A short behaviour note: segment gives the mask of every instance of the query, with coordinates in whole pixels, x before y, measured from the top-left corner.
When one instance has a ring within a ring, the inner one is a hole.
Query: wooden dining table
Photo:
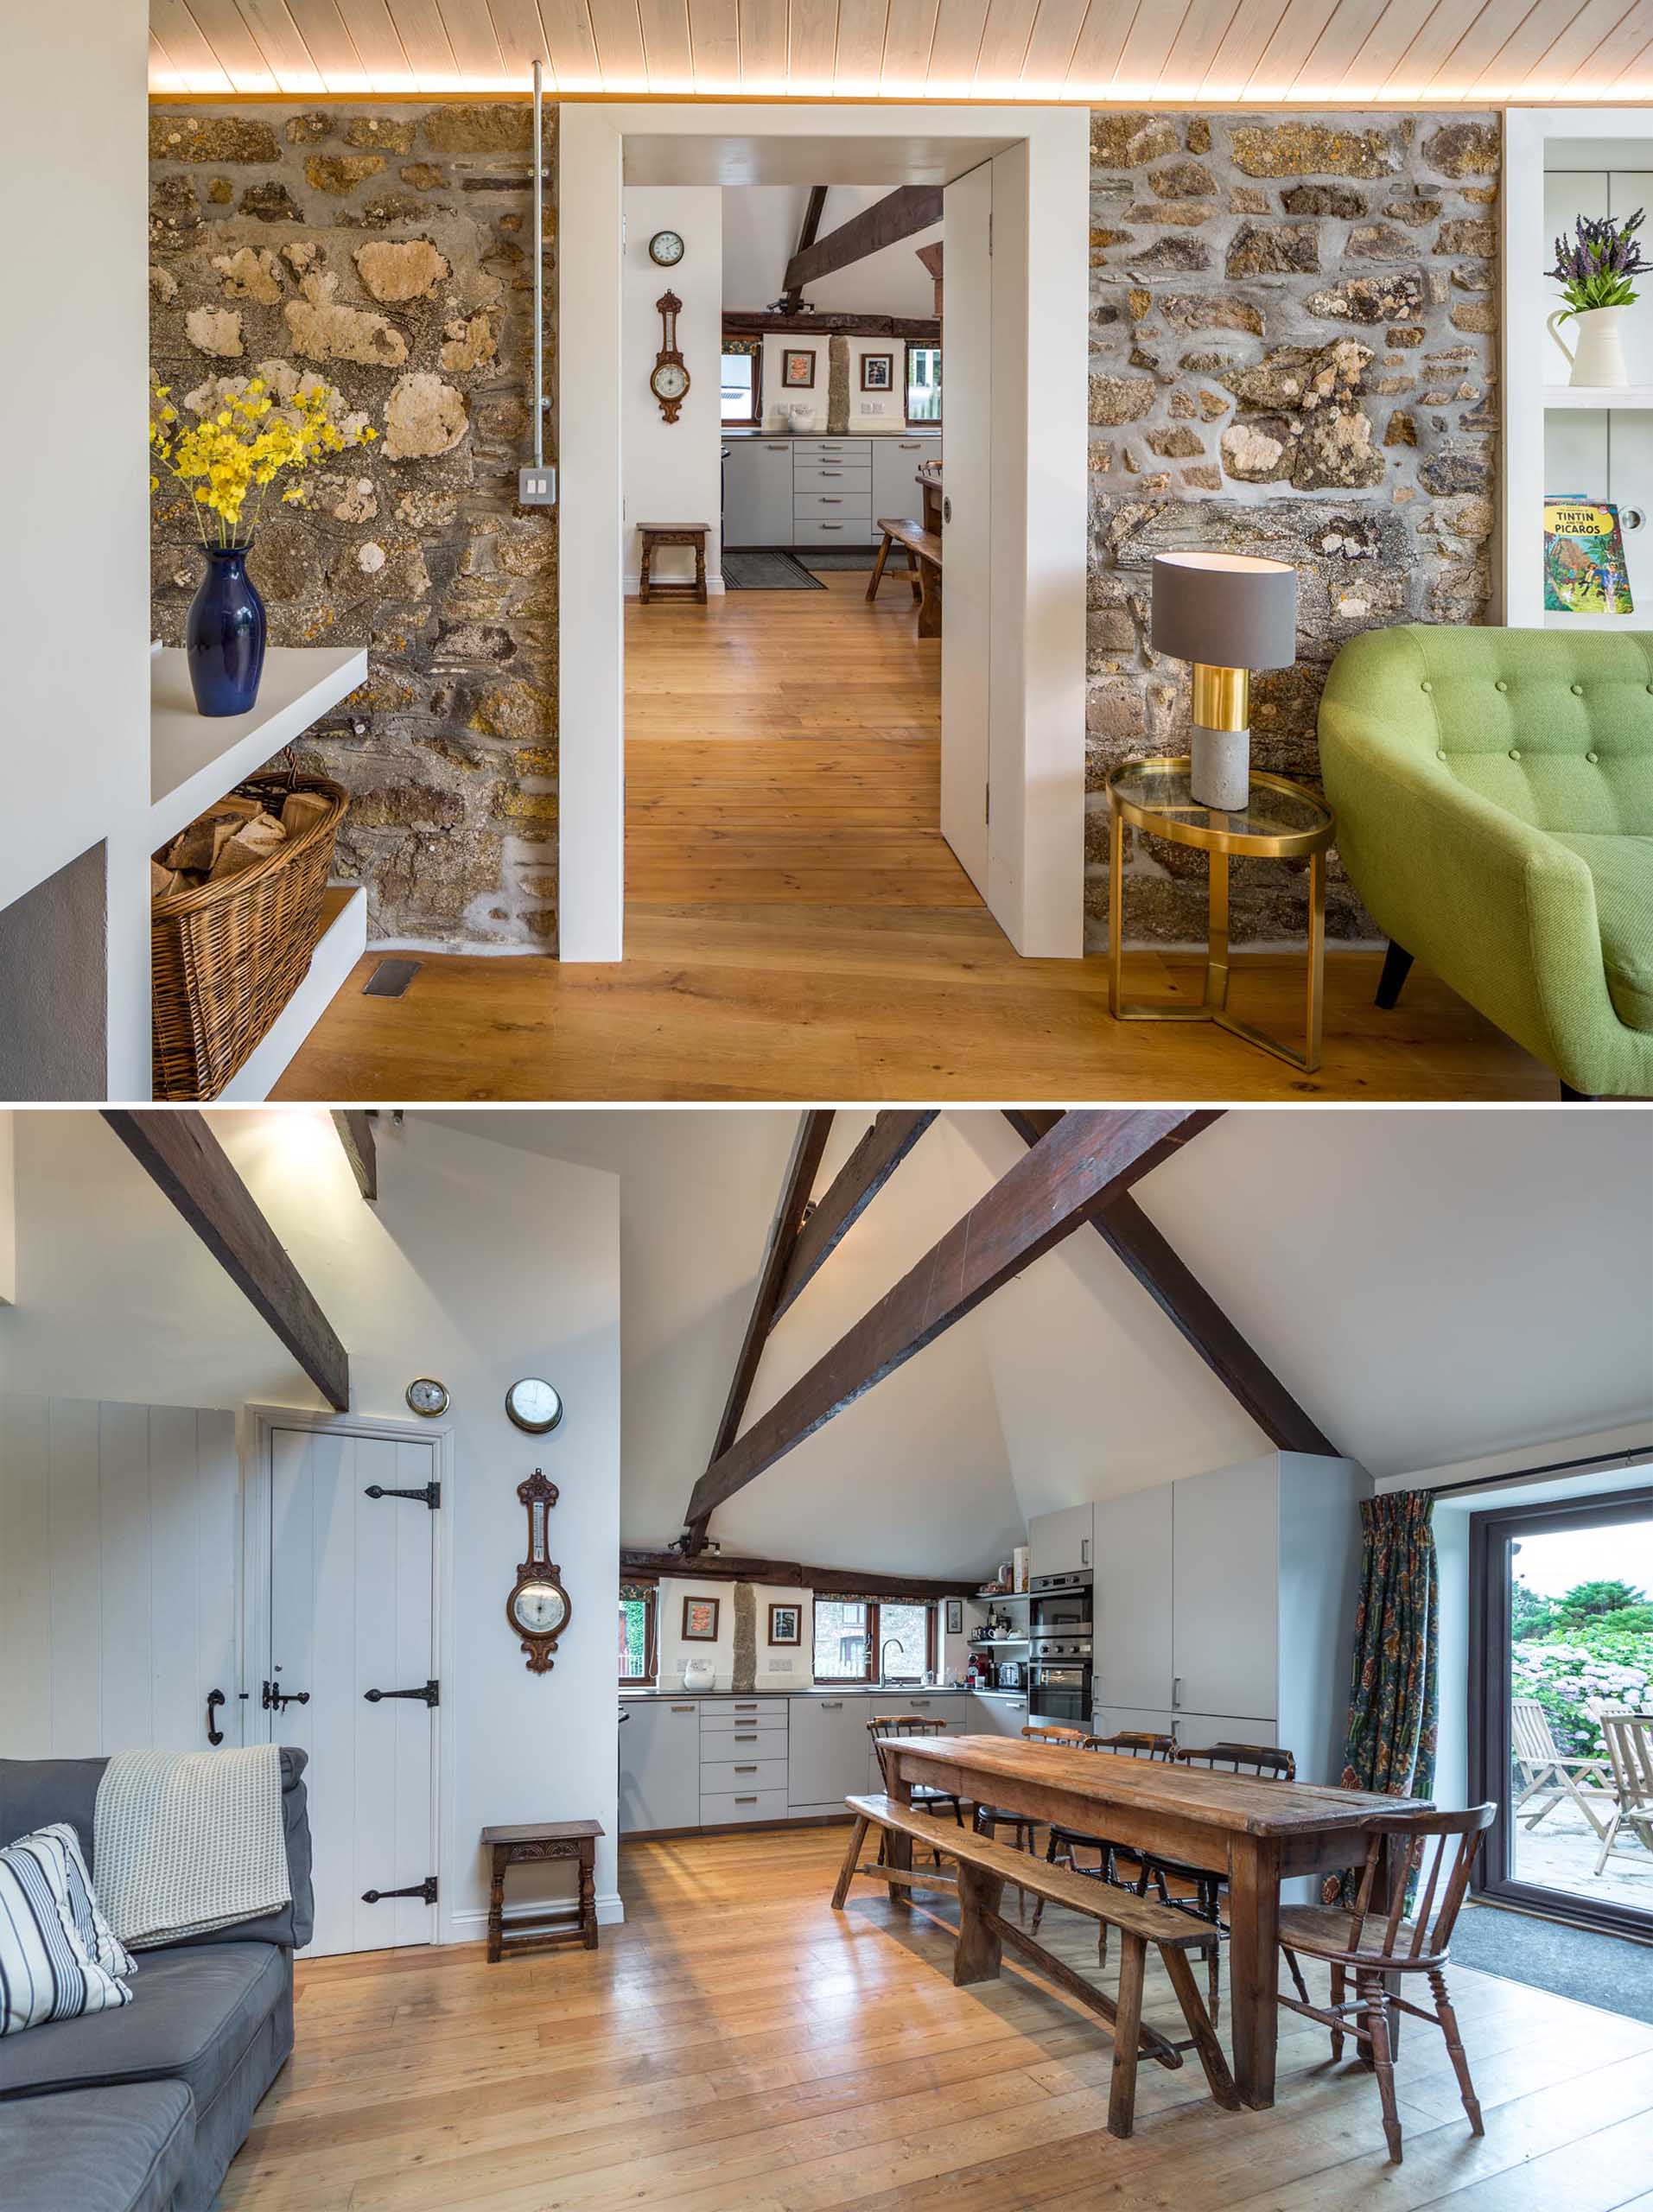
[[[1279,1918],[1281,1882],[1359,1865],[1374,1817],[1427,1810],[1427,1801],[1266,1779],[997,1736],[961,1735],[926,1738],[887,1738],[881,1747],[890,1796],[908,1803],[915,1783],[1114,1842],[1131,1850],[1222,1874],[1228,1884],[1233,2075],[1242,2101],[1257,2109],[1275,2101],[1278,2022]],[[1386,1841],[1379,1890],[1386,1897],[1404,1876],[1405,1844],[1396,1837]],[[887,1845],[894,1866],[912,1866],[911,1840],[892,1834]]]

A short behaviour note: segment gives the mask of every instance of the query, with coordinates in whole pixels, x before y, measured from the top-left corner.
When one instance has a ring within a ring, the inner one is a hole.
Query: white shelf
[[[1023,1646],[1029,1643],[1030,1638],[1024,1637],[976,1639],[971,1642],[970,1648],[975,1649],[1014,1646]]]
[[[360,887],[332,886],[325,894],[323,931],[305,976],[269,1032],[219,1095],[221,1102],[251,1103],[265,1099],[329,1004],[340,989],[366,948],[366,897]]]
[[[1544,388],[1543,404],[1546,410],[1653,410],[1653,385],[1637,385],[1617,387],[1572,386],[1560,385]]]
[[[368,677],[366,649],[271,647],[267,651],[257,702],[249,714],[235,717],[202,717],[196,710],[183,650],[165,649],[150,654],[151,696],[150,734],[151,850],[167,842],[207,807],[267,762]]]

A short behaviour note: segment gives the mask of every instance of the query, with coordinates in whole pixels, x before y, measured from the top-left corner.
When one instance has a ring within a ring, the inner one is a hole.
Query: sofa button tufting
[[[1598,752],[1592,750],[1586,753],[1586,757],[1587,762],[1591,764],[1597,764],[1600,759]]]
[[[1421,682],[1421,690],[1425,693],[1430,693],[1433,689],[1432,682],[1427,678]]]
[[[1500,693],[1506,693],[1509,687],[1506,679],[1497,679],[1495,683],[1495,690]]]
[[[1445,748],[1437,749],[1435,757],[1440,760],[1443,761],[1446,760],[1447,754]]]
[[[1510,748],[1509,757],[1511,760],[1518,762],[1522,758],[1522,753],[1518,748]]]
[[[1584,689],[1581,683],[1575,682],[1569,688],[1574,696],[1582,696]]]

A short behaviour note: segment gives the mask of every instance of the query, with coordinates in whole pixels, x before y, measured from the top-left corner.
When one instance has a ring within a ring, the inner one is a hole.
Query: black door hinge
[[[424,1685],[416,1688],[389,1691],[373,1688],[364,1694],[366,1701],[375,1703],[395,1699],[423,1700],[429,1707],[435,1708],[440,1705],[440,1687],[438,1679],[431,1678]]]
[[[377,1484],[366,1486],[364,1494],[371,1499],[403,1498],[423,1502],[430,1511],[439,1510],[441,1503],[441,1484],[437,1480],[420,1488],[388,1488]]]
[[[371,1889],[362,1894],[362,1901],[372,1904],[399,1897],[417,1897],[429,1905],[438,1902],[438,1878],[433,1875],[426,1878],[422,1883],[401,1888],[386,1891]]]

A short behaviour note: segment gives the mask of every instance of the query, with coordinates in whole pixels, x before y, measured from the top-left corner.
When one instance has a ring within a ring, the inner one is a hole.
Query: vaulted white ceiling
[[[728,309],[760,309],[770,306],[782,292],[785,273],[796,249],[811,188],[804,186],[728,186],[722,193],[723,306]],[[804,286],[802,296],[820,311],[924,318],[934,315],[934,282],[918,257],[919,249],[941,239],[939,224]],[[888,193],[888,186],[830,186],[817,233],[823,238]]]
[[[1653,1416],[1653,1147],[1645,1116],[1624,1112],[1234,1110],[1137,1186],[1138,1201],[1324,1432],[1375,1475],[1396,1474]],[[718,1511],[713,1530],[731,1551],[941,1574],[995,1564],[1033,1513],[1234,1462],[1267,1446],[1256,1428],[1096,1236],[1081,1230],[820,1430]],[[621,1179],[623,1540],[651,1548],[673,1538],[720,1417],[797,1119],[790,1111],[552,1111],[460,1116],[472,1133],[619,1172]],[[766,1351],[747,1419],[771,1405],[1019,1156],[1021,1142],[995,1112],[949,1111],[931,1128],[780,1323]],[[823,1192],[868,1117],[841,1113],[816,1188]]]
[[[153,88],[205,92],[442,92],[524,87],[537,56],[554,90],[673,93],[1220,101],[1459,101],[1629,99],[1653,89],[1653,10],[1641,0],[149,0]]]

